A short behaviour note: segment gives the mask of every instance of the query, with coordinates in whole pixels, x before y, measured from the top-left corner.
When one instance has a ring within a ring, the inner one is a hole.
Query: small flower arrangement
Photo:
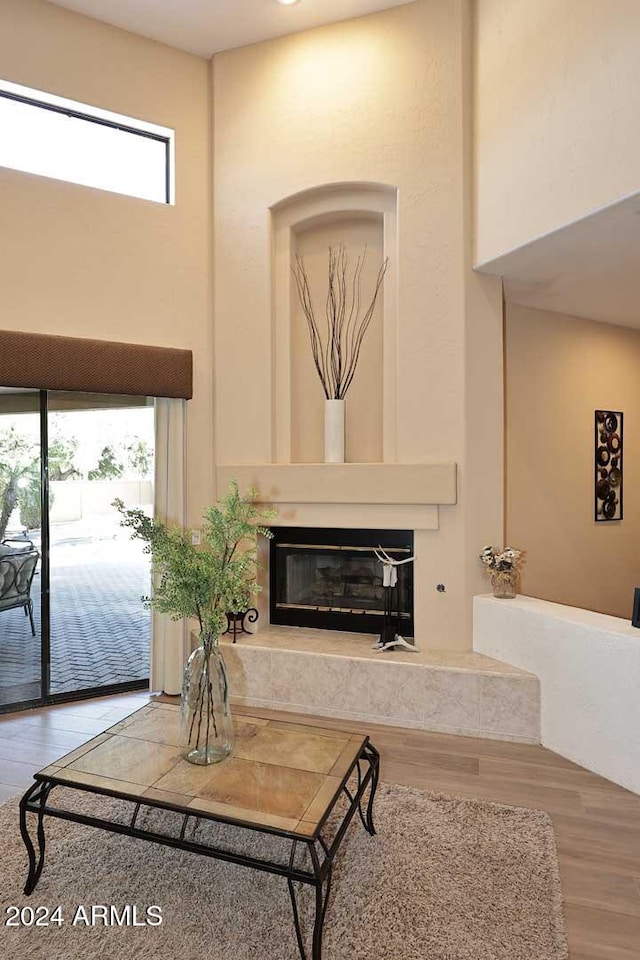
[[[488,570],[499,572],[507,572],[511,571],[518,572],[523,562],[523,551],[514,548],[506,547],[501,553],[494,546],[486,546],[482,551],[479,558]]]
[[[516,584],[524,559],[524,551],[508,547],[501,551],[492,546],[486,546],[482,551],[479,558],[490,575],[494,596],[504,599],[516,597]]]

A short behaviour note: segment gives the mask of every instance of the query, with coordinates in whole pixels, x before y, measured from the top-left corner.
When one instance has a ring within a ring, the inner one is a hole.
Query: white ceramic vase
[[[324,413],[324,457],[325,463],[344,463],[345,459],[345,399],[326,399]]]

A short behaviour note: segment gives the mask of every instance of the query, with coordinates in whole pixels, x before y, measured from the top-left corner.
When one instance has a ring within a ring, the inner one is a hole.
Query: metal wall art
[[[622,520],[623,516],[623,413],[618,411],[595,410],[595,495],[595,521],[605,521]]]

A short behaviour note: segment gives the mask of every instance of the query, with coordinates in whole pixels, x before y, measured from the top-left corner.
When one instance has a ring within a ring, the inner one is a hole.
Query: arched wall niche
[[[349,462],[396,462],[396,443],[397,239],[397,188],[375,183],[341,183],[324,185],[290,197],[272,206],[273,360],[273,391],[272,458],[275,463],[321,462],[323,458],[323,391],[313,364],[306,321],[299,303],[291,268],[297,253],[304,257],[318,320],[324,321],[329,246],[346,245],[349,254],[350,275],[358,255],[368,247],[362,286],[363,301],[367,301],[383,258],[389,257],[389,268],[361,354],[357,372],[347,397],[346,457]]]

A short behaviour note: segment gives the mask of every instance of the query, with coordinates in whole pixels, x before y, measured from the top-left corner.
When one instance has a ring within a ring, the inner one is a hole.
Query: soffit
[[[635,194],[512,251],[476,267],[480,272],[498,275],[503,277],[506,301],[558,313],[624,326],[640,328],[640,194]]]

